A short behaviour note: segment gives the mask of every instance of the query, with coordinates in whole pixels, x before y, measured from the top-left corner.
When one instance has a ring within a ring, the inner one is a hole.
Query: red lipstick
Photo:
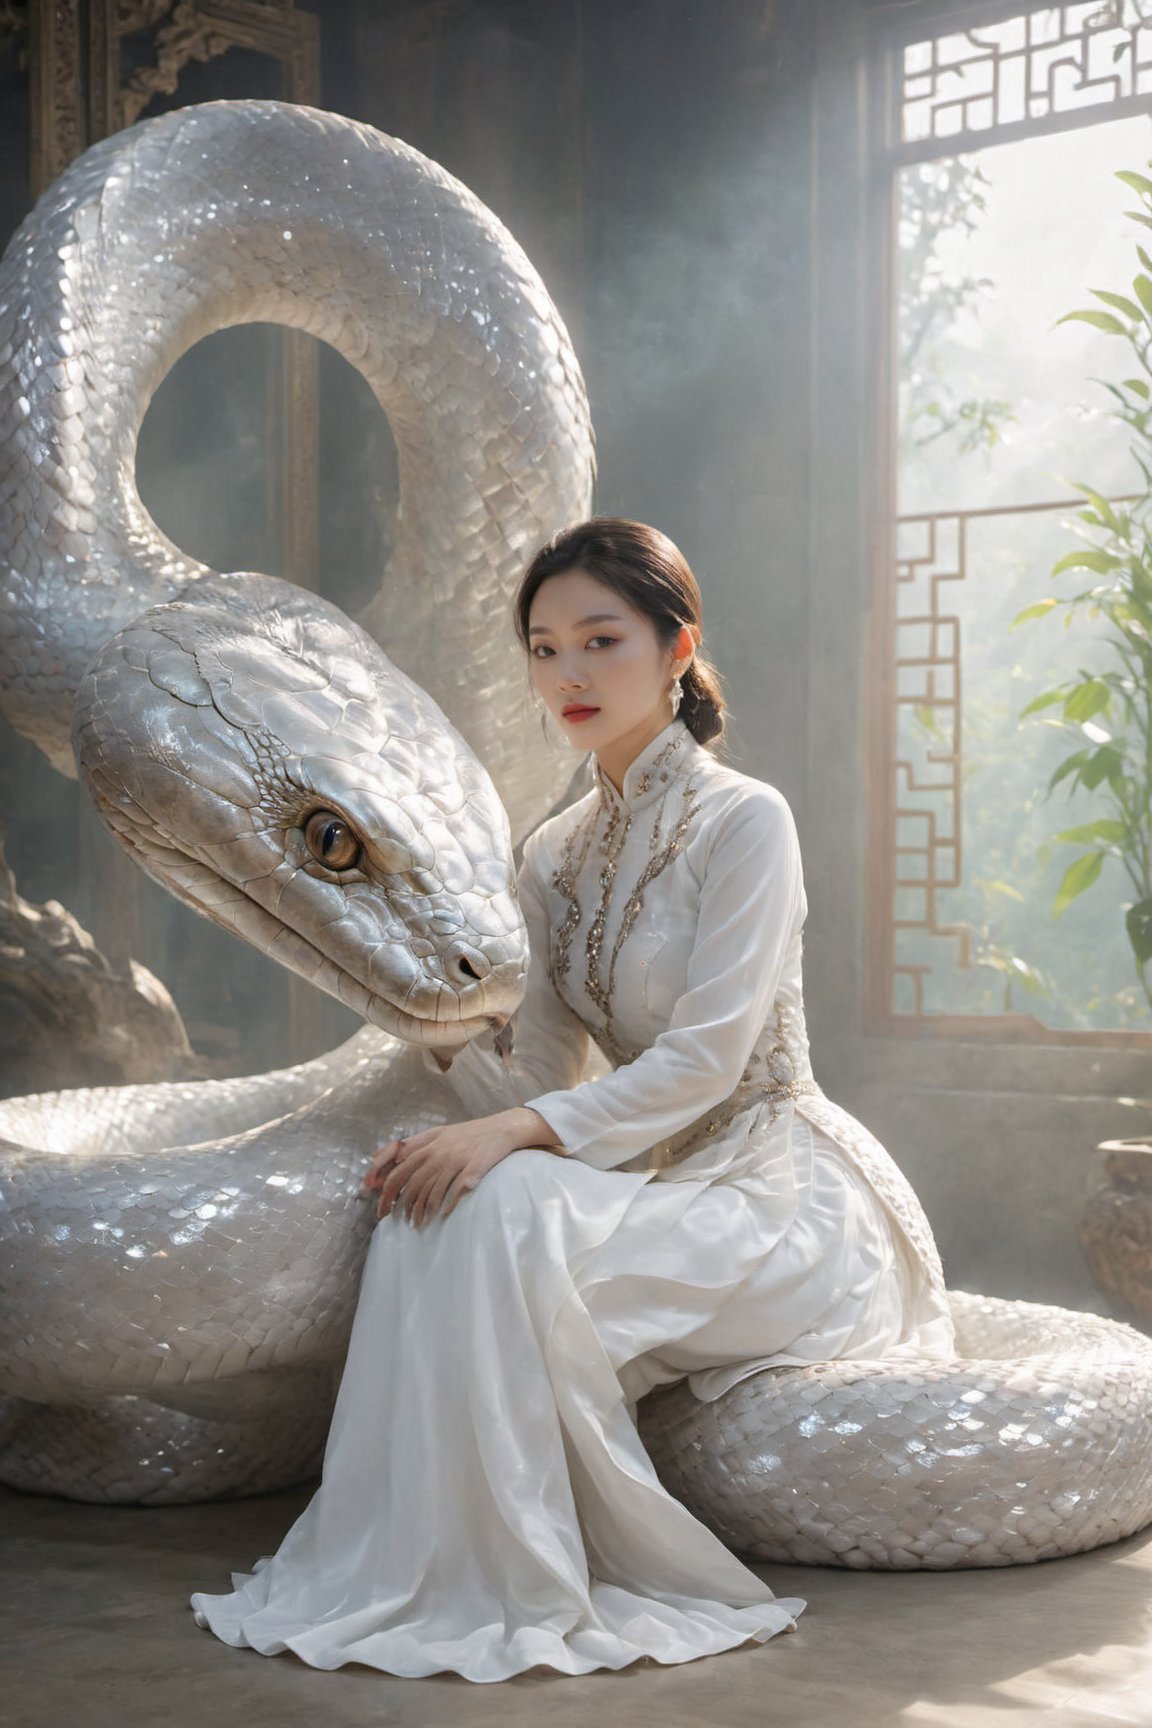
[[[594,716],[601,711],[596,707],[574,704],[563,707],[562,718],[572,723],[578,723]]]

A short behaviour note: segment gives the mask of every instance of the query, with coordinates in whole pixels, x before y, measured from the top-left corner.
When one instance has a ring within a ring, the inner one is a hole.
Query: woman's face
[[[533,598],[529,615],[529,650],[533,685],[568,740],[576,748],[600,754],[620,748],[635,754],[672,719],[669,695],[675,659],[675,647],[662,644],[651,621],[598,579],[578,568],[545,579]]]

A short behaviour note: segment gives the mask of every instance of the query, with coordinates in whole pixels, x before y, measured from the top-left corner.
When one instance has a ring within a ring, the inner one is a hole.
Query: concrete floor
[[[186,1602],[190,1589],[225,1589],[229,1572],[272,1550],[309,1497],[303,1491],[235,1503],[171,1509],[106,1509],[0,1491],[0,1723],[5,1728],[185,1728],[381,1728],[515,1728],[547,1716],[548,1728],[700,1728],[794,1728],[1098,1728],[1111,1723],[1152,1727],[1152,1530],[1105,1550],[1030,1567],[944,1574],[862,1574],[810,1568],[764,1567],[761,1573],[776,1592],[808,1598],[797,1632],[752,1647],[668,1669],[652,1664],[576,1678],[534,1673],[495,1685],[475,1685],[453,1676],[401,1681],[360,1667],[317,1673],[289,1654],[271,1658],[229,1648],[194,1626]]]

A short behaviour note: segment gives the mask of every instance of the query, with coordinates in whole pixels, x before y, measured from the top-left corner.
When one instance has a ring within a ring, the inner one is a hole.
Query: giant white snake
[[[357,1185],[383,1130],[406,1132],[449,1116],[453,1103],[413,1046],[464,1040],[517,1002],[526,958],[504,809],[468,744],[480,751],[518,832],[542,816],[557,794],[557,767],[523,724],[519,667],[499,622],[526,555],[560,523],[588,513],[593,458],[586,395],[563,325],[521,249],[466,189],[413,150],[351,120],[272,102],[231,102],[184,109],[94,146],[48,191],[15,236],[0,267],[0,686],[5,714],[66,773],[78,766],[107,823],[140,864],[179,897],[347,1002],[368,1022],[342,1049],[293,1069],[236,1080],[67,1091],[0,1104],[0,1478],[15,1487],[97,1501],[182,1502],[275,1489],[317,1472],[371,1218]],[[1131,1533],[1152,1518],[1152,1340],[1098,1317],[958,1294],[952,1299],[963,1357],[953,1363],[845,1362],[764,1372],[706,1406],[680,1386],[651,1395],[639,1409],[645,1442],[667,1483],[735,1547],[766,1557],[859,1566],[997,1565],[1075,1551]],[[212,330],[257,319],[294,326],[327,340],[364,374],[391,420],[402,489],[395,551],[361,627],[315,596],[268,577],[213,574],[171,545],[143,508],[133,478],[137,434],[151,395],[179,355]],[[364,839],[354,879],[335,878],[309,846],[340,842],[326,812],[354,821]],[[395,668],[379,642],[417,673],[433,698]]]

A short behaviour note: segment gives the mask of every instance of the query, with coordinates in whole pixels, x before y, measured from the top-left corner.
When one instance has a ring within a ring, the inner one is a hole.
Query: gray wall
[[[434,30],[383,4],[359,9],[360,115],[436,158],[466,181],[510,227],[540,270],[572,331],[588,383],[599,447],[598,510],[655,521],[681,545],[703,583],[708,640],[727,678],[734,715],[733,759],[776,779],[800,808],[806,796],[807,446],[796,425],[808,397],[808,48],[797,22],[757,0],[627,0],[613,5],[566,0],[547,6],[493,2],[453,8]]]

